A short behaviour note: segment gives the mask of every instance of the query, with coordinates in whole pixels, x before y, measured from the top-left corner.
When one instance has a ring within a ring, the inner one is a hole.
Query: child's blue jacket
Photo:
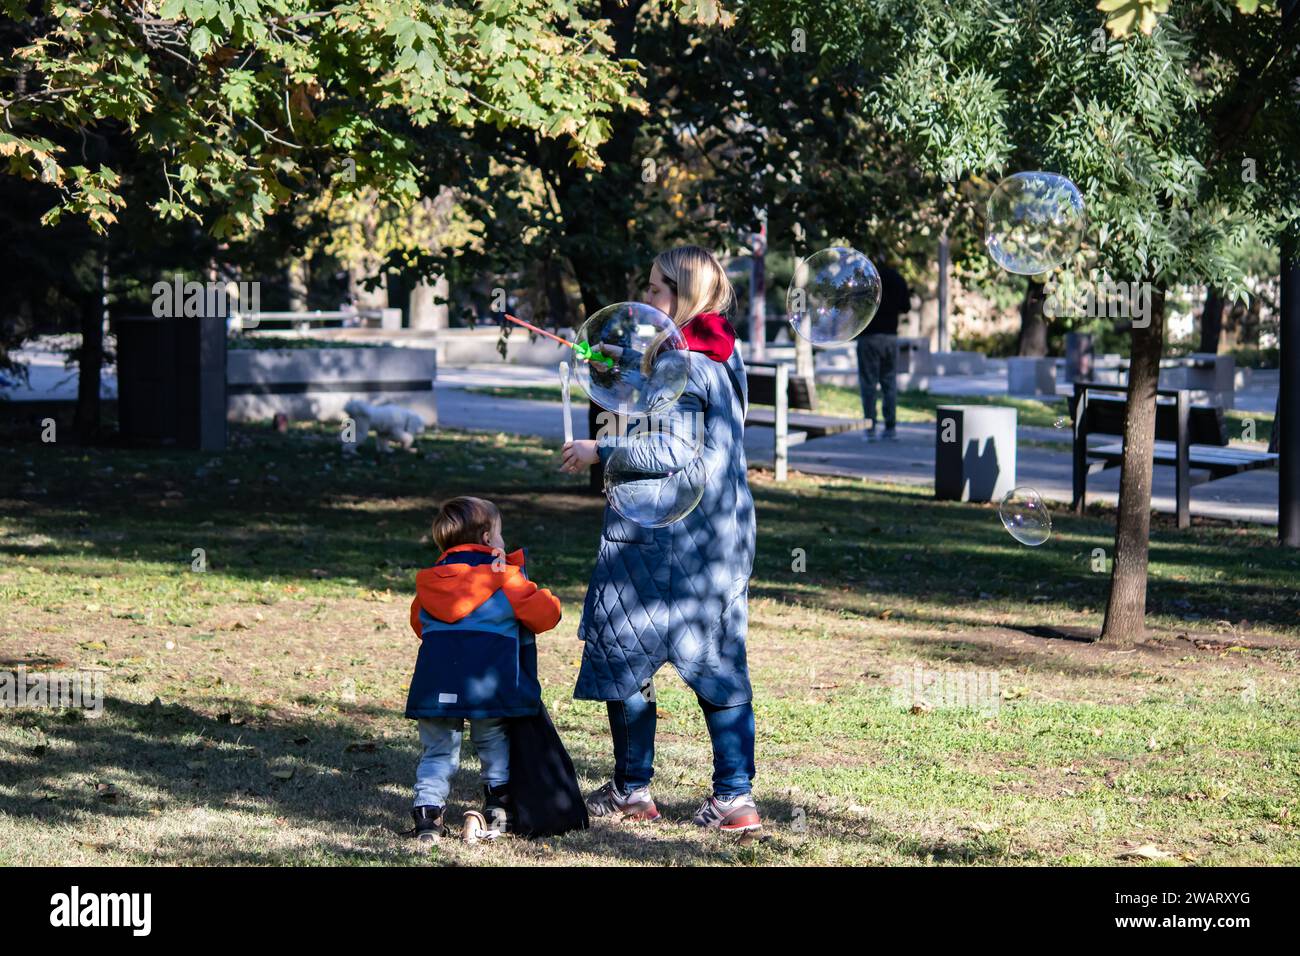
[[[559,598],[527,579],[523,549],[496,558],[487,545],[466,544],[447,549],[433,567],[420,571],[416,577],[417,593],[411,607],[411,625],[421,642],[405,710],[408,718],[456,717],[473,718],[531,716],[537,712],[540,702],[534,634],[554,628],[562,616]]]

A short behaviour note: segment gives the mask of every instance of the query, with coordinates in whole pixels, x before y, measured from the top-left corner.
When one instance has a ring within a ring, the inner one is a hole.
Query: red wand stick
[[[594,352],[588,342],[573,343],[563,338],[507,313],[502,313],[504,318],[553,340],[574,350],[579,357],[591,361],[597,361],[612,367],[615,363],[613,357]]]

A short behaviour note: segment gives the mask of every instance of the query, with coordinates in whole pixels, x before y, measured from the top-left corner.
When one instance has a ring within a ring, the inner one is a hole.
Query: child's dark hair
[[[500,519],[500,513],[493,503],[485,499],[461,495],[444,502],[432,525],[432,536],[439,549],[443,551],[461,544],[483,544],[483,535],[492,531],[495,523]]]

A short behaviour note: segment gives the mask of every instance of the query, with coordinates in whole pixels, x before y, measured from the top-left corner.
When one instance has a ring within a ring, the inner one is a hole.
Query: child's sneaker
[[[484,785],[484,806],[483,815],[489,830],[501,834],[509,832],[513,829],[512,822],[512,810],[507,783],[492,787]]]
[[[717,828],[725,832],[747,831],[761,828],[761,821],[752,794],[747,793],[724,800],[712,796],[705,801],[695,815],[694,822],[697,826]]]
[[[589,814],[596,817],[610,817],[615,820],[642,821],[656,821],[660,815],[647,787],[637,788],[624,795],[611,781],[602,786],[587,797],[585,801]]]
[[[422,842],[431,842],[437,837],[443,836],[445,832],[444,823],[444,807],[427,805],[413,808],[412,815],[415,822],[415,828],[414,835]]]

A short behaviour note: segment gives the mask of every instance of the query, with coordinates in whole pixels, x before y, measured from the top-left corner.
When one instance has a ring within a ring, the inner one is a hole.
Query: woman
[[[621,820],[654,820],[660,815],[650,794],[656,721],[653,674],[668,661],[697,695],[714,749],[713,793],[695,815],[695,824],[729,831],[757,829],[762,823],[752,797],[755,725],[745,649],[748,587],[755,547],[754,507],[747,483],[743,436],[747,397],[745,370],[730,326],[722,315],[734,298],[725,272],[713,253],[693,245],[668,250],[655,258],[644,301],[670,316],[681,330],[690,353],[685,388],[667,415],[673,436],[689,430],[695,435],[707,479],[700,504],[682,519],[659,529],[634,524],[606,505],[599,549],[578,632],[585,645],[574,698],[606,700],[614,750],[614,778],[586,798],[590,814]],[[616,448],[590,439],[564,445],[562,470],[575,474],[612,454]]]

